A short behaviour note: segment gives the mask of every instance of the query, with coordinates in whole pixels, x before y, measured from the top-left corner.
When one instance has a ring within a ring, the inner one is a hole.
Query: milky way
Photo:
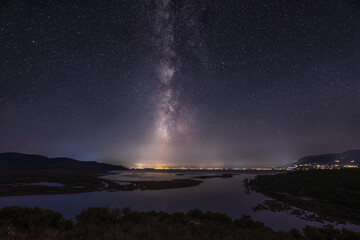
[[[156,125],[156,132],[158,140],[162,143],[186,143],[189,139],[189,126],[188,111],[186,107],[180,99],[180,93],[176,87],[175,81],[180,81],[176,76],[178,71],[177,60],[177,55],[174,46],[174,16],[171,6],[171,1],[159,1],[157,5],[156,14],[156,33],[159,38],[157,42],[158,49],[161,53],[161,59],[158,65],[157,73],[158,77],[157,104],[155,113]]]

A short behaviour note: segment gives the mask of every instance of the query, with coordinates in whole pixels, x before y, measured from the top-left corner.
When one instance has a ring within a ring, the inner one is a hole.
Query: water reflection
[[[129,206],[137,210],[158,210],[170,212],[187,211],[191,209],[198,208],[204,211],[216,211],[224,213],[234,218],[240,217],[243,215],[249,215],[254,219],[263,222],[268,226],[276,230],[288,230],[292,228],[302,228],[306,225],[322,226],[322,223],[308,221],[293,215],[282,212],[260,211],[254,212],[253,207],[270,198],[258,193],[252,192],[246,194],[243,185],[244,178],[253,178],[255,174],[243,172],[235,172],[233,178],[216,178],[200,179],[203,181],[200,185],[193,187],[174,189],[145,191],[139,190],[127,192],[120,191],[112,192],[103,191],[86,193],[59,195],[26,196],[0,197],[0,207],[12,205],[27,206],[37,206],[47,209],[53,209],[60,212],[67,218],[75,219],[76,214],[80,212],[81,209],[96,206],[122,207]],[[214,174],[210,172],[186,172],[185,175],[180,175],[175,172],[124,171],[106,176],[105,178],[117,181],[147,181],[179,179],[187,179],[196,176]],[[352,225],[347,225],[346,228],[356,231],[360,231],[360,226]]]

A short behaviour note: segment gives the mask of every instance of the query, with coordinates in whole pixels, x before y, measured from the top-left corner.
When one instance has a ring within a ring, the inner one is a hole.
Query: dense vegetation
[[[6,207],[0,210],[0,239],[24,239],[28,240],[37,239],[137,239],[286,239],[318,239],[316,240],[337,239],[347,240],[354,239],[360,239],[360,234],[344,229],[341,230],[335,229],[331,226],[326,226],[322,228],[307,226],[303,229],[302,233],[298,230],[294,229],[288,232],[274,231],[261,223],[244,216],[240,219],[233,220],[226,215],[214,212],[210,212],[204,213],[197,209],[189,211],[188,213],[176,213],[170,214],[162,212],[141,212],[133,211],[128,208],[120,209],[98,208],[91,208],[85,209],[76,217],[77,221],[74,225],[72,221],[64,219],[61,214],[51,210],[44,210],[37,208],[15,207]]]
[[[254,179],[249,181],[247,185],[252,188],[261,192],[269,192],[286,193],[301,197],[307,197],[326,202],[360,210],[360,169],[338,169],[336,170],[320,170],[298,171],[272,175],[259,175]]]

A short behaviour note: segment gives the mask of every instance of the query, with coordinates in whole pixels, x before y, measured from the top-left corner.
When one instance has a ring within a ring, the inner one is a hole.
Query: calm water
[[[62,213],[65,218],[75,219],[75,216],[84,208],[93,207],[108,206],[112,208],[129,206],[136,210],[159,210],[170,212],[187,211],[191,209],[198,208],[204,211],[210,210],[225,213],[234,218],[240,217],[244,214],[249,215],[254,219],[263,222],[268,226],[276,230],[288,230],[292,228],[301,228],[307,225],[322,226],[322,223],[307,221],[296,216],[280,212],[275,213],[268,210],[254,212],[252,208],[265,200],[271,199],[259,193],[254,193],[246,194],[243,185],[244,178],[253,178],[255,174],[243,172],[231,178],[222,178],[200,179],[204,182],[198,186],[186,188],[163,190],[153,190],[121,192],[122,191],[112,192],[102,191],[96,192],[75,194],[55,195],[0,197],[0,207],[14,205],[35,207],[36,206],[47,209],[52,209]],[[209,175],[209,172],[180,172],[187,174],[180,176],[173,172],[120,171],[114,174],[104,177],[116,181],[148,181],[187,178],[194,176],[198,176],[202,174]],[[352,225],[346,225],[345,227],[352,230],[360,232],[360,226]],[[339,228],[345,225],[338,225]]]
[[[46,182],[37,182],[35,183],[23,183],[23,185],[41,186],[59,187],[63,187],[65,185],[60,183]]]

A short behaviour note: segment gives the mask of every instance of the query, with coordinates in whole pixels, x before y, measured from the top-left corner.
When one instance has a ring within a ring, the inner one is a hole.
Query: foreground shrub
[[[5,235],[11,236],[16,235],[20,237],[17,239],[30,239],[41,236],[43,238],[51,237],[55,235],[60,236],[63,232],[68,231],[73,228],[73,224],[71,220],[65,220],[61,214],[52,210],[44,210],[37,207],[33,208],[25,207],[11,206],[13,207],[5,207],[1,209],[0,214],[0,225],[6,230]],[[0,236],[4,236],[4,232],[0,232]]]
[[[272,240],[283,239],[281,240],[302,239],[306,240],[315,239],[332,239],[341,240],[360,239],[360,234],[345,229],[339,230],[330,225],[319,228],[307,226],[303,229],[303,234],[300,230],[293,229],[288,232],[274,231],[260,222],[252,220],[249,216],[243,216],[242,218],[234,220],[223,214],[214,212],[208,212],[204,213],[198,209],[191,210],[187,214],[183,213],[175,213],[171,214],[163,212],[142,212],[134,211],[130,208],[118,209],[111,209],[107,207],[101,208],[90,208],[82,210],[76,217],[78,223],[74,224],[68,220],[64,220],[61,214],[51,210],[45,210],[38,208],[6,207],[0,210],[0,239],[25,239],[29,240],[48,239],[60,239],[64,240],[77,239],[87,239],[91,240],[100,239],[112,240],[119,239],[249,239],[267,239]]]

